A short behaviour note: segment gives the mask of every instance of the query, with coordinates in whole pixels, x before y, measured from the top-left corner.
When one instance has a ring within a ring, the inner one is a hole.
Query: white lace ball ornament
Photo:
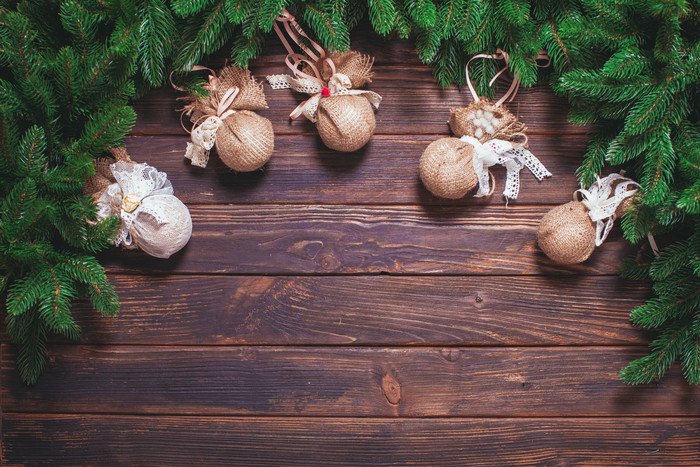
[[[147,164],[138,164],[121,161],[109,166],[117,182],[109,186],[98,200],[98,221],[114,215],[121,219],[121,231],[115,242],[116,246],[122,245],[126,248],[139,248],[149,255],[159,258],[168,258],[183,248],[190,239],[192,231],[192,220],[188,209],[173,193],[173,188],[165,173],[160,172]]]
[[[192,222],[188,208],[177,197],[170,195],[156,195],[144,199],[143,204],[145,208],[150,208],[156,205],[158,210],[166,214],[158,220],[152,213],[155,209],[145,209],[139,211],[132,225],[131,234],[137,247],[146,253],[154,257],[166,259],[181,250],[189,241],[192,231]]]

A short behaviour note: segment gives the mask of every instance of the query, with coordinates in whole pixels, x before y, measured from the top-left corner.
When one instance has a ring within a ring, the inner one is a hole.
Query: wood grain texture
[[[197,345],[398,345],[637,345],[646,343],[645,335],[630,324],[628,316],[631,309],[640,304],[650,293],[647,283],[627,282],[615,277],[394,277],[388,276],[362,277],[163,276],[113,275],[112,279],[123,305],[118,317],[102,318],[83,302],[74,313],[83,330],[82,344]]]
[[[79,415],[30,415],[8,414],[3,457],[4,465],[101,465],[106,462],[113,465],[240,465],[252,466],[411,465],[594,465],[698,465],[700,461],[700,418],[548,419],[424,419],[402,420],[370,419],[328,419],[164,417],[85,416]]]
[[[620,261],[634,251],[621,237],[618,229],[584,264],[573,266],[554,265],[536,246],[537,225],[549,207],[492,207],[368,206],[286,205],[246,206],[190,205],[194,228],[190,244],[168,261],[152,258],[139,251],[124,251],[114,248],[101,257],[112,271],[190,273],[283,274],[362,274],[367,273],[495,275],[549,274],[617,274]]]
[[[54,345],[49,355],[50,366],[35,386],[26,389],[13,371],[3,386],[5,405],[17,411],[60,413],[187,414],[227,415],[465,417],[637,415],[700,415],[700,388],[684,386],[680,371],[674,370],[659,384],[631,388],[619,381],[616,373],[629,361],[644,354],[645,347],[482,348],[268,347],[167,347]],[[13,368],[14,355],[8,352],[4,364],[6,368]]]
[[[505,170],[499,166],[492,169],[496,179],[495,193],[490,197],[478,198],[469,195],[459,200],[447,200],[434,197],[425,189],[418,176],[418,161],[424,149],[439,136],[377,136],[362,150],[353,154],[335,152],[324,147],[317,135],[277,136],[275,143],[275,151],[270,161],[262,170],[246,173],[237,173],[228,169],[213,152],[208,167],[203,169],[192,166],[183,158],[187,137],[131,137],[126,140],[131,158],[139,162],[146,162],[167,173],[172,182],[177,196],[186,203],[247,203],[403,204],[440,205],[504,205],[503,191],[506,177]],[[563,138],[557,134],[530,137],[530,150],[553,172],[553,177],[540,182],[525,168],[521,173],[521,188],[518,200],[509,205],[558,205],[570,201],[575,190],[579,188],[575,173],[582,160],[587,138],[583,135],[573,135]]]

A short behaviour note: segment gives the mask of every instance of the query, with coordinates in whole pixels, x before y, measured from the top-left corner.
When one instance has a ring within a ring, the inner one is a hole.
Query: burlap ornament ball
[[[373,108],[368,99],[360,95],[341,95],[321,98],[316,116],[317,120],[316,127],[325,145],[334,150],[345,152],[355,151],[367,144],[374,132],[376,124]]]
[[[455,199],[461,198],[478,185],[478,178],[473,166],[473,146],[456,138],[443,138],[431,143],[420,157],[419,166],[420,177],[425,187],[434,195],[442,198]]]
[[[557,206],[544,215],[539,224],[537,235],[537,243],[544,253],[555,262],[562,264],[573,264],[580,263],[589,258],[595,248],[596,230],[594,225],[590,218],[588,209],[582,202],[572,201],[563,205]]]
[[[224,119],[216,134],[216,149],[220,158],[229,168],[241,172],[249,172],[259,169],[269,161],[272,155],[274,147],[274,135],[271,121],[251,111],[243,110],[238,111]]]

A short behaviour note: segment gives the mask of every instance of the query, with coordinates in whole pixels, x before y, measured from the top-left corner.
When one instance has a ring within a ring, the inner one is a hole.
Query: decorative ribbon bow
[[[274,29],[288,52],[285,62],[295,76],[285,75],[273,75],[266,78],[273,89],[285,89],[290,88],[295,91],[310,94],[310,98],[298,105],[290,114],[290,118],[295,119],[302,115],[311,121],[316,123],[316,113],[321,99],[325,97],[344,95],[363,95],[377,109],[382,99],[380,95],[372,91],[367,90],[351,89],[352,84],[350,79],[346,74],[336,73],[335,63],[326,54],[323,48],[307,36],[293,17],[287,10],[283,10],[277,20],[284,25],[285,30],[294,43],[298,45],[306,55],[295,53],[277,23],[274,24]],[[319,67],[328,66],[332,74],[328,82],[324,82]],[[301,71],[301,66],[305,66],[312,74]],[[300,40],[300,36],[304,36],[304,40]]]
[[[116,247],[122,244],[128,247],[135,247],[135,241],[131,233],[133,224],[140,211],[148,212],[160,221],[161,214],[143,205],[145,199],[158,195],[173,195],[174,191],[166,173],[161,172],[145,163],[139,164],[124,162],[118,162],[109,166],[117,182],[108,187],[98,201],[98,219],[103,219],[111,215],[116,215],[121,218],[121,232],[115,240]]]
[[[216,140],[216,133],[225,118],[235,113],[236,110],[230,108],[240,91],[238,87],[234,86],[228,89],[224,95],[219,100],[216,96],[218,81],[215,72],[209,68],[201,66],[193,66],[188,71],[208,70],[210,74],[208,78],[208,84],[203,87],[217,100],[217,108],[215,114],[206,114],[201,117],[195,122],[191,131],[186,128],[182,122],[182,115],[188,115],[192,112],[184,110],[181,115],[181,126],[191,135],[192,143],[188,142],[184,158],[191,160],[191,165],[204,168],[207,165],[210,151],[214,145]],[[185,91],[185,89],[177,86],[172,82],[172,72],[171,74],[171,83],[175,89]]]
[[[613,226],[616,215],[616,211],[620,204],[627,198],[634,195],[638,190],[634,188],[641,186],[632,180],[624,177],[622,175],[612,173],[601,180],[596,174],[596,181],[590,186],[588,190],[581,188],[574,193],[574,200],[578,202],[578,194],[580,193],[582,197],[581,202],[588,208],[590,218],[596,225],[596,237],[595,246],[599,246],[604,242]],[[618,180],[622,180],[615,188],[614,195],[611,197],[613,183]]]
[[[497,164],[504,166],[507,171],[507,179],[503,194],[507,200],[516,199],[519,193],[519,172],[525,165],[539,181],[552,175],[545,167],[531,152],[526,149],[518,147],[507,141],[496,139],[490,140],[483,144],[473,137],[466,135],[459,139],[472,145],[474,149],[472,161],[474,169],[478,177],[479,187],[475,197],[489,196],[492,192],[489,183],[489,173],[488,168]]]
[[[377,109],[382,99],[380,95],[372,91],[356,89],[351,89],[351,80],[347,75],[340,73],[334,73],[328,81],[327,86],[315,69],[316,76],[311,76],[296,78],[289,75],[278,75],[268,76],[267,79],[273,89],[283,89],[290,88],[295,91],[310,94],[311,97],[298,105],[290,115],[290,118],[295,119],[302,115],[314,123],[316,122],[316,115],[320,101],[323,97],[347,95],[363,95]],[[329,58],[326,63],[332,64]]]

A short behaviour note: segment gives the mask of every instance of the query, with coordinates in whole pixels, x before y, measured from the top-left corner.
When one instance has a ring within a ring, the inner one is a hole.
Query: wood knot
[[[462,352],[460,349],[450,348],[442,348],[439,352],[442,357],[447,361],[453,363],[457,361],[461,358]]]
[[[395,379],[393,375],[389,374],[385,374],[382,380],[381,384],[383,393],[390,405],[399,405],[401,398],[401,392],[400,383]]]

